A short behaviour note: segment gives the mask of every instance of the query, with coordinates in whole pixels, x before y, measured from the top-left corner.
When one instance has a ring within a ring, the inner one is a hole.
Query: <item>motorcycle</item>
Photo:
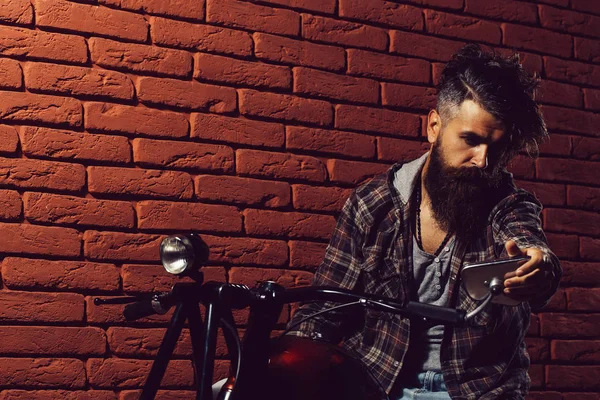
[[[129,297],[93,300],[95,304],[126,304],[123,313],[126,320],[131,321],[157,314],[164,314],[174,307],[174,312],[141,394],[140,400],[154,399],[185,323],[189,325],[196,382],[196,400],[213,400],[213,370],[215,361],[217,330],[221,327],[231,359],[230,375],[217,396],[218,400],[281,399],[329,399],[333,398],[379,400],[388,398],[386,392],[358,359],[340,347],[318,340],[284,335],[304,321],[332,310],[347,307],[361,307],[398,314],[432,323],[458,326],[469,323],[497,296],[503,292],[503,280],[499,277],[489,277],[475,285],[466,288],[483,301],[476,309],[468,313],[462,310],[412,302],[401,304],[393,299],[336,288],[315,286],[287,289],[273,282],[263,282],[253,289],[243,285],[204,281],[200,266],[209,251],[198,235],[170,235],[162,241],[160,248],[161,262],[168,273],[191,278],[191,282],[176,283],[170,292],[153,294],[150,298]],[[271,334],[285,303],[324,301],[340,304],[306,317],[286,330],[279,338],[271,339]],[[244,338],[240,338],[234,322],[232,310],[249,308],[250,312]],[[204,319],[200,311],[200,303],[204,306]]]

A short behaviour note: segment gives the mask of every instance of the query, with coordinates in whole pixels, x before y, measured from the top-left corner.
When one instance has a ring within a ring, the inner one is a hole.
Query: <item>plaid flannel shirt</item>
[[[496,259],[505,254],[504,243],[512,238],[520,248],[536,247],[543,250],[549,257],[554,267],[555,278],[552,289],[547,293],[541,294],[535,302],[524,302],[514,308],[490,303],[469,327],[446,327],[441,348],[442,373],[452,399],[523,399],[529,388],[530,381],[527,372],[529,360],[524,341],[529,324],[531,308],[544,306],[557,289],[562,271],[558,260],[548,247],[539,217],[542,207],[532,195],[515,187],[510,174],[505,173],[505,189],[489,216],[487,228],[475,242],[467,243],[457,239],[451,263],[450,288],[450,306],[469,311],[474,310],[480,303],[471,299],[460,284],[460,273],[463,263]],[[409,301],[412,282],[412,241],[410,196],[402,198],[392,183],[402,165],[396,164],[384,175],[375,178],[355,190],[346,203],[340,215],[322,263],[315,274],[313,285],[332,286],[395,298],[403,303]],[[289,334],[298,336],[315,337],[336,342],[343,340],[343,347],[355,353],[366,365],[388,393],[399,375],[409,341],[410,321],[406,318],[386,312],[356,309],[334,311],[306,321]],[[291,324],[334,303],[307,303],[294,314]],[[425,157],[408,164],[419,173]],[[413,163],[421,163],[416,170]]]

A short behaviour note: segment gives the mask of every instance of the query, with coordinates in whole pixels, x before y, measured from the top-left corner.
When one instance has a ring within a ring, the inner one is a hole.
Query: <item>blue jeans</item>
[[[431,371],[428,371],[423,373],[419,373],[416,377],[415,384],[407,384],[414,388],[403,388],[402,397],[396,397],[396,400],[449,400],[451,399],[447,391],[447,388],[444,382],[442,374]]]

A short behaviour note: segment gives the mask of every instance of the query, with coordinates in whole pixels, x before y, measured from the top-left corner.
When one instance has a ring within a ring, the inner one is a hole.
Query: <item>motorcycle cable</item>
[[[363,299],[360,299],[357,301],[340,305],[328,308],[315,313],[303,318],[299,321],[289,326],[281,335],[276,338],[276,341],[280,339],[295,328],[306,321],[316,317],[323,314],[343,308],[357,305],[366,306],[371,303],[372,303],[388,307],[392,307],[380,302]],[[369,374],[374,382],[376,382],[380,390],[385,396],[386,400],[391,400],[387,392],[383,387],[379,381],[374,375],[372,371],[367,367],[365,369]]]
[[[227,329],[232,335],[235,339],[237,356],[237,364],[234,383],[233,388],[237,385],[237,383],[241,367],[242,359],[242,351],[241,340],[240,340],[236,330],[230,323],[223,318],[221,318],[220,321],[223,327]]]

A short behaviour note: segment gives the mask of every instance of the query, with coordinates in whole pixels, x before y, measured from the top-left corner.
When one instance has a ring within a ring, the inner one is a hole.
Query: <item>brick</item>
[[[12,23],[22,25],[31,25],[33,22],[33,9],[31,4],[29,0],[14,0],[1,5],[0,8],[0,21],[7,23]]]
[[[410,32],[398,31],[392,30],[390,33],[390,52],[400,54],[439,61],[448,61],[452,55],[466,44],[463,42],[428,36]]]
[[[11,291],[2,290],[0,293],[0,320],[3,325],[10,322],[29,323],[34,322],[49,323],[64,323],[83,322],[84,308],[83,296],[79,294],[69,293],[42,293]],[[4,376],[1,372],[0,376]]]
[[[322,97],[358,103],[377,104],[379,100],[379,85],[376,81],[368,79],[345,76],[308,68],[300,67],[293,68],[294,85],[293,89],[295,93],[300,93],[316,97]]]
[[[117,395],[112,391],[90,390],[75,390],[71,391],[65,390],[21,390],[16,389],[12,390],[5,390],[0,393],[0,400],[51,400],[55,399],[70,400],[117,400]]]
[[[600,41],[596,39],[596,40],[574,37],[574,46],[575,58],[583,61],[596,63],[600,63]]]
[[[597,138],[572,137],[572,157],[584,160],[596,161],[600,160],[600,144]]]
[[[439,85],[441,80],[441,77],[445,64],[441,63],[432,63],[432,81],[435,86]]]
[[[196,110],[201,110],[220,113],[233,112],[236,108],[236,94],[235,89],[226,87],[203,84],[202,83],[162,78],[143,77],[138,80],[137,85],[137,93],[139,100],[143,103]]]
[[[106,347],[106,335],[102,329],[89,327],[78,327],[74,328],[64,327],[51,327],[14,326],[10,327],[0,327],[0,333],[4,339],[0,344],[0,354],[13,354],[17,352],[21,355],[50,356],[54,355],[67,356],[73,356],[104,355]]]
[[[288,262],[288,247],[286,242],[281,240],[275,240],[248,238],[221,237],[206,235],[201,236],[210,249],[209,260],[218,263],[223,263],[239,265],[258,265],[278,267],[286,266]]]
[[[561,265],[563,269],[563,276],[561,279],[561,284],[566,285],[600,285],[600,264],[588,262],[578,262],[561,260]]]
[[[108,389],[121,388],[135,388],[142,387],[150,371],[152,360],[140,360],[111,358],[109,359],[89,359],[86,366],[87,374],[90,386],[94,388],[104,388]],[[188,387],[192,386],[194,379],[193,367],[190,360],[171,360],[161,383],[162,387]]]
[[[585,108],[594,110],[599,111],[600,109],[600,90],[598,90],[587,88],[582,89],[584,96]]]
[[[279,123],[274,123],[259,121],[255,121],[243,118],[234,118],[211,114],[207,114],[191,113],[191,138],[204,139],[255,146],[280,148],[283,147],[285,135],[283,125]]]
[[[560,108],[552,106],[542,106],[542,111],[545,117],[546,123],[549,129],[576,132],[591,135],[598,135],[598,131],[596,127],[600,124],[600,114],[586,111],[572,109]]]
[[[30,192],[23,195],[25,217],[28,221],[45,224],[62,225],[76,225],[121,228],[134,228],[135,224],[134,210],[130,202],[92,199],[46,193],[34,193]]]
[[[79,101],[71,98],[16,92],[0,91],[0,98],[2,98],[2,102],[0,102],[0,121],[29,122],[44,123],[54,125],[67,125],[77,127],[81,126],[82,122],[82,107]]]
[[[531,388],[542,388],[544,381],[544,366],[540,364],[534,364],[529,366],[528,371],[529,378],[531,379]]]
[[[566,338],[589,337],[597,337],[600,318],[600,314],[575,314],[553,313],[543,313],[540,315],[541,327],[541,335],[544,337],[562,337]]]
[[[194,76],[197,80],[254,87],[264,87],[284,89],[289,89],[291,86],[291,72],[288,67],[271,65],[270,64],[246,61],[221,56],[202,53],[196,53],[195,58]]]
[[[241,114],[246,115],[291,121],[309,123],[324,126],[333,124],[333,110],[331,104],[322,100],[306,99],[290,95],[261,92],[248,89],[239,89],[239,106]]]
[[[85,257],[91,260],[139,261],[141,262],[150,261],[158,261],[160,244],[164,237],[158,235],[125,233],[117,232],[104,232],[89,230],[83,234],[84,244],[83,248]]]
[[[326,153],[351,156],[351,157],[372,158],[375,156],[375,138],[370,136],[341,131],[335,131],[291,126],[286,128],[286,148],[293,150],[305,150]]]
[[[125,75],[118,72],[82,67],[58,65],[46,63],[27,63],[24,67],[25,83],[28,90],[35,92],[58,94],[73,96],[105,97],[123,100],[131,100],[134,95],[134,89],[131,80]]]
[[[545,229],[552,231],[564,233],[572,233],[585,232],[588,234],[598,235],[600,228],[600,216],[598,213],[578,210],[554,209],[546,209],[544,212]]]
[[[583,363],[597,363],[600,359],[600,341],[596,340],[553,340],[551,344],[551,351],[553,360]]]
[[[412,3],[420,5],[431,6],[442,8],[452,9],[457,10],[463,10],[463,0],[408,0]]]
[[[306,10],[313,11],[330,14],[334,14],[336,6],[336,0],[320,0],[316,1],[312,0],[263,0],[262,3],[266,3],[286,6],[292,8],[296,8]]]
[[[17,191],[7,190],[0,190],[0,219],[5,221],[10,220],[15,220],[21,218],[22,205],[22,201],[20,195]]]
[[[347,18],[384,24],[393,27],[418,31],[422,31],[424,27],[422,12],[418,7],[400,4],[389,1],[375,0],[377,1],[366,2],[359,0],[340,0],[339,5],[339,15]]]
[[[285,182],[268,181],[256,179],[230,176],[202,175],[195,177],[194,183],[196,197],[200,200],[208,200],[213,202],[233,204],[239,204],[272,208],[284,207],[290,204],[290,185]]]
[[[166,331],[166,329],[146,329],[119,327],[110,327],[107,331],[108,341],[109,347],[112,353],[120,357],[156,357],[159,348]],[[192,353],[189,330],[185,328],[178,340],[173,355],[176,357],[190,357]]]
[[[531,362],[535,362],[546,361],[550,358],[550,341],[545,339],[539,338],[533,338],[529,337],[525,339],[527,351],[529,355]]]
[[[570,57],[572,53],[572,40],[570,36],[548,30],[519,25],[503,23],[501,25],[503,33],[503,44],[507,46],[526,49],[564,57]]]
[[[196,24],[168,19],[155,17],[150,17],[149,19],[151,26],[150,32],[153,44],[203,51],[244,56],[251,56],[253,44],[251,36],[246,32],[221,27]]]
[[[311,271],[315,271],[322,261],[324,257],[327,245],[323,243],[308,242],[306,241],[289,240],[290,256],[290,267],[293,268],[306,269]]]
[[[384,164],[362,162],[341,160],[332,159],[327,161],[327,166],[330,181],[335,182],[357,185],[376,175],[383,173],[388,170],[389,166]]]
[[[558,159],[542,158],[537,160],[537,178],[552,181],[569,181],[570,183],[591,184],[595,184],[597,181],[597,175],[593,165],[596,165],[592,162],[564,159]]]
[[[429,150],[430,146],[427,142],[412,141],[401,139],[383,137],[379,137],[377,140],[377,159],[383,161],[390,162],[411,161],[419,157]]]
[[[564,135],[551,134],[549,138],[545,140],[541,143],[539,143],[539,155],[550,155],[571,156],[571,141],[572,137]]]
[[[415,137],[420,136],[420,119],[417,115],[383,109],[344,105],[337,105],[336,110],[335,127],[341,129],[346,129],[369,132],[371,133],[375,132],[397,136],[410,136]]]
[[[11,257],[6,257],[2,264],[2,275],[4,284],[11,289],[73,290],[117,291],[120,287],[119,269],[113,264],[107,264],[78,261],[56,261]]]
[[[4,125],[0,125],[0,153],[16,153],[19,143],[19,139],[18,134],[15,128],[11,126]]]
[[[321,182],[325,181],[327,174],[326,167],[319,159],[308,156],[295,155],[287,153],[278,153],[253,150],[242,150],[236,151],[236,172],[241,175],[263,177],[274,179],[294,179]]]
[[[583,208],[589,210],[600,211],[600,189],[582,186],[567,185],[567,205],[579,208]]]
[[[53,189],[65,191],[77,192],[81,190],[85,183],[85,170],[83,166],[75,164],[38,160],[22,159],[0,158],[0,187],[13,187],[33,189]]]
[[[123,291],[130,293],[146,293],[167,292],[171,290],[174,284],[184,281],[192,281],[189,279],[175,276],[166,272],[163,266],[149,265],[123,265],[122,269]],[[224,268],[220,267],[210,267],[202,266],[201,271],[204,277],[204,281],[209,281],[226,282],[226,273]]]
[[[117,194],[164,198],[189,199],[193,196],[193,187],[190,175],[184,172],[160,170],[153,170],[134,168],[102,167],[88,167],[88,189],[91,194]]]
[[[33,157],[45,157],[64,160],[107,161],[118,163],[127,163],[131,161],[131,148],[127,138],[119,136],[98,135],[39,127],[21,127],[21,147],[24,154]]]
[[[547,237],[550,247],[557,256],[562,259],[563,258],[572,259],[576,258],[579,252],[579,240],[577,236],[573,235],[564,235],[551,233],[547,233]]]
[[[312,278],[312,273],[305,271],[286,271],[269,269],[247,268],[233,267],[230,272],[230,279],[231,283],[240,284],[244,284],[253,287],[264,281],[273,281],[287,288],[302,287],[310,285]]]
[[[577,34],[581,34],[596,37],[600,37],[600,34],[597,28],[600,23],[600,17],[588,14],[565,10],[545,5],[538,6],[541,25],[546,28]]]
[[[388,106],[407,108],[412,108],[422,110],[430,110],[435,108],[437,101],[437,91],[433,88],[429,87],[390,83],[384,82],[382,85],[382,104]]]
[[[0,89],[19,89],[23,87],[23,80],[21,67],[18,61],[8,59],[0,59]]]
[[[358,23],[338,20],[335,19],[307,14],[302,14],[302,37],[310,40],[319,41],[346,46],[364,48],[383,51],[386,51],[388,47],[388,34],[386,30]]]
[[[155,398],[157,400],[184,400],[196,397],[196,391],[189,391],[178,389],[180,390],[159,390]],[[214,380],[222,379],[226,378],[229,371],[228,362],[224,360],[215,360],[215,371],[221,371],[224,375],[219,378],[215,375]],[[119,400],[136,400],[140,398],[141,390],[122,390],[120,394]],[[221,365],[223,364],[228,364],[225,366]]]
[[[184,78],[190,76],[192,69],[192,56],[186,51],[129,43],[125,43],[107,39],[99,38],[90,38],[88,42],[90,50],[91,59],[93,63],[105,68],[167,76],[183,77]]]
[[[230,147],[222,145],[193,143],[187,142],[160,140],[143,139],[139,138],[132,141],[132,145],[134,157],[134,162],[143,166],[193,170],[198,171],[207,171],[230,172],[234,170],[234,156],[233,151]]]
[[[582,98],[582,91],[580,87],[557,82],[545,80],[542,81],[540,89],[541,95],[538,100],[540,103],[559,105],[576,108],[582,108],[583,101]]]
[[[64,1],[42,0],[35,0],[33,4],[36,12],[36,26],[57,29],[63,29],[77,32],[123,39],[140,42],[146,42],[148,35],[148,26],[142,15],[94,5],[83,4]]]
[[[124,320],[123,311],[125,305],[119,304],[102,305],[98,306],[94,304],[94,298],[108,299],[107,298],[113,299],[115,297],[96,296],[89,296],[85,298],[86,312],[86,323],[89,325],[100,325],[103,327],[108,324],[113,325],[118,324],[122,325],[126,323],[130,324],[131,322]],[[162,315],[155,315],[137,320],[136,323],[145,324],[167,324],[172,317],[173,312],[171,311]]]
[[[64,388],[75,389],[80,389],[84,388],[86,381],[85,369],[82,361],[76,359],[56,358],[0,358],[0,384],[3,388],[32,387]]]
[[[596,311],[600,310],[600,289],[596,288],[567,288],[566,292],[568,307],[569,310],[578,311]]]
[[[160,0],[98,0],[98,3],[112,6],[116,6],[127,10],[138,11],[149,14],[163,15],[171,17],[182,17],[188,19],[192,19],[200,21],[204,19],[205,7],[205,0],[171,0],[167,2]]]
[[[246,233],[251,235],[302,238],[327,239],[329,238],[335,226],[335,219],[331,216],[294,212],[282,212],[265,210],[248,209],[244,211],[244,224]]]
[[[546,75],[547,78],[560,80],[569,82],[570,83],[582,83],[596,86],[600,86],[600,66],[593,65],[577,62],[564,60],[552,57],[544,57],[544,63]]]
[[[488,18],[496,19],[505,21],[520,22],[533,24],[537,23],[537,8],[535,4],[530,4],[509,0],[501,2],[491,2],[486,4],[476,0],[466,0],[464,11],[467,13]]]
[[[24,57],[28,59],[54,60],[75,63],[86,63],[88,59],[87,48],[85,38],[78,36],[47,32],[36,30],[0,26],[0,55],[11,57]]]
[[[586,0],[571,0],[571,8],[575,10],[581,11],[585,11],[590,12],[596,14],[600,14],[600,7],[598,3],[594,2],[590,2]]]
[[[600,383],[597,378],[600,376],[600,366],[574,366],[552,365],[546,366],[547,376],[547,388],[552,389],[591,390],[596,390],[600,389]]]
[[[528,181],[518,181],[516,183],[518,187],[522,188],[535,195],[538,200],[545,206],[564,206],[566,203],[567,190],[565,185]]]
[[[500,28],[497,24],[479,19],[465,16],[460,16],[453,14],[449,14],[433,10],[424,10],[426,31],[435,35],[441,35],[459,38],[469,40],[475,40],[498,45],[501,41],[502,33]]]
[[[532,74],[537,73],[538,77],[542,75],[543,65],[543,58],[539,55],[521,51],[515,52],[514,49],[493,48],[493,50],[501,54],[505,57],[510,57],[516,54],[519,56],[519,61],[525,70]]]
[[[92,131],[114,133],[125,133],[136,135],[155,137],[178,138],[186,137],[189,130],[189,124],[186,116],[181,114],[153,109],[140,106],[135,107],[129,106],[105,103],[88,102],[84,104],[85,116],[85,129]]]
[[[22,255],[23,254],[34,254],[48,256],[66,256],[75,257],[80,255],[81,240],[78,232],[74,229],[66,228],[39,226],[24,224],[14,224],[0,223],[0,227],[3,233],[4,239],[0,244],[0,252]]]
[[[418,83],[430,83],[430,65],[427,61],[415,59],[410,59],[402,57],[353,49],[348,49],[348,71],[350,74],[405,82]]]
[[[318,187],[300,184],[292,185],[293,200],[294,208],[298,210],[321,211],[340,212],[346,200],[351,195],[351,189],[347,189],[336,187]]]
[[[253,33],[255,56],[259,59],[280,63],[311,67],[339,72],[345,68],[345,53],[343,48],[333,46],[317,44],[288,38],[261,33]]]
[[[565,290],[559,289],[551,298],[548,304],[543,307],[543,311],[565,311],[567,308],[567,300]]]
[[[242,220],[241,215],[236,207],[220,205],[175,202],[155,201],[143,201],[138,203],[136,208],[138,217],[138,228],[144,230],[163,230],[167,229],[178,230],[193,230],[217,232],[238,233],[242,231]]]
[[[207,0],[207,5],[206,20],[210,23],[227,26],[277,34],[293,36],[298,36],[300,31],[300,14],[294,11],[289,10],[258,5],[251,3],[232,0]]]
[[[559,392],[553,392],[543,391],[545,392],[537,391],[530,391],[528,395],[524,398],[527,400],[563,400],[563,395]]]

